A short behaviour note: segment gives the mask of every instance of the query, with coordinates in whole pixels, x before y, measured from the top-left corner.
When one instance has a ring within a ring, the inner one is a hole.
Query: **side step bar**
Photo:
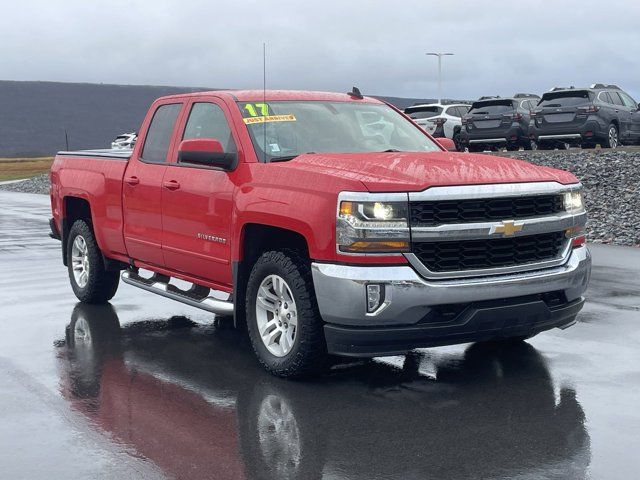
[[[121,276],[122,280],[128,284],[149,291],[194,307],[202,309],[218,315],[232,315],[234,311],[234,306],[232,302],[218,299],[210,296],[211,290],[206,287],[194,284],[189,290],[183,290],[173,285],[169,284],[170,277],[158,274],[154,274],[152,277],[147,279],[142,277],[134,270],[125,270]]]

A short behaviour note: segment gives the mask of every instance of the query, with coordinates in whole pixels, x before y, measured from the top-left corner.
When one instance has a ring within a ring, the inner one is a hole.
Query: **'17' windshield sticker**
[[[295,115],[291,114],[287,114],[283,115],[259,116],[253,117],[243,118],[244,123],[248,125],[250,124],[270,122],[289,122],[296,121]]]

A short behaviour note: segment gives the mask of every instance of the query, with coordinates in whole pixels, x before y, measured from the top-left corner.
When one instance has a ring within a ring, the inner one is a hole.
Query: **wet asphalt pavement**
[[[78,305],[69,285],[58,242],[48,238],[49,197],[0,192],[0,427],[0,477],[14,479],[73,478],[358,479],[631,479],[640,477],[640,249],[593,246],[594,268],[588,303],[574,328],[546,332],[517,346],[466,345],[418,351],[413,355],[342,365],[317,381],[294,382],[273,378],[259,368],[244,336],[229,328],[212,326],[212,315],[123,284],[109,306]]]

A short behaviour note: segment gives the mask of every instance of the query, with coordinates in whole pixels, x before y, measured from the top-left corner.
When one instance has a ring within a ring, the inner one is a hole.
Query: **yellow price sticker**
[[[296,121],[295,115],[291,114],[287,114],[283,115],[259,116],[243,118],[244,123],[248,125],[251,124],[270,122],[287,122]]]

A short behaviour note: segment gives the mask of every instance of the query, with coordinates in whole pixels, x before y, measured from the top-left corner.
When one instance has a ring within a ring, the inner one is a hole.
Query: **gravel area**
[[[587,234],[590,242],[631,246],[640,246],[640,151],[618,151],[596,150],[589,151],[576,149],[568,151],[530,152],[521,152],[509,153],[508,156],[525,160],[537,164],[570,171],[578,177],[585,187],[585,199],[589,216],[587,227]],[[19,183],[0,185],[0,189],[22,192],[48,194],[49,188],[48,175],[44,174]]]
[[[570,171],[582,182],[585,190],[585,202],[589,217],[587,225],[587,237],[589,242],[630,246],[640,246],[640,151],[581,150],[577,149],[568,151],[532,152],[517,152],[509,155],[510,157],[522,159],[532,163]]]
[[[22,181],[0,185],[0,190],[4,190],[27,193],[45,194],[49,194],[49,186],[50,186],[48,174],[44,174]]]

